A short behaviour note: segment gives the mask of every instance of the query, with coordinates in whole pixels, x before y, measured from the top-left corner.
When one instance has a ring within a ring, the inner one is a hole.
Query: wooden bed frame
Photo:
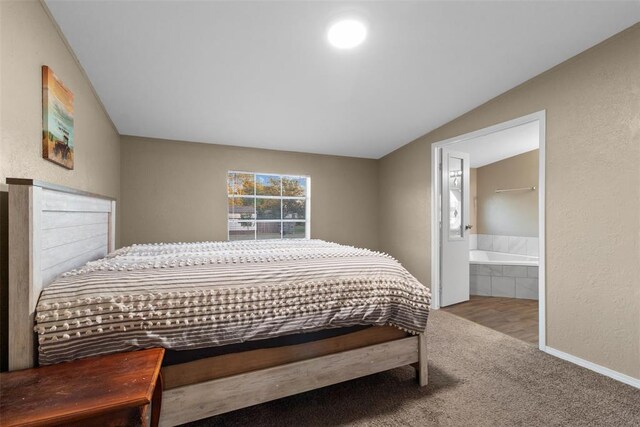
[[[185,423],[299,393],[407,365],[414,365],[420,386],[427,385],[427,346],[425,333],[415,336],[393,336],[386,332],[375,331],[361,336],[357,341],[351,341],[350,335],[319,341],[273,349],[269,353],[259,350],[214,357],[212,361],[247,366],[243,368],[219,373],[204,381],[201,377],[194,382],[169,388],[164,392],[160,424],[169,426]],[[9,370],[16,370],[35,366],[37,356],[35,336],[33,331],[35,307],[41,291],[62,273],[104,256],[115,249],[115,223],[116,201],[107,197],[30,179],[8,178],[9,196]],[[247,362],[252,356],[256,362],[264,359],[266,354],[271,363]],[[167,375],[176,368],[167,367]]]

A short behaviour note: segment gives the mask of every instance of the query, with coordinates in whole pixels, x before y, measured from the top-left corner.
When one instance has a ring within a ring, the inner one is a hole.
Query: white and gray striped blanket
[[[420,283],[392,257],[382,253],[316,240],[279,240],[135,245],[118,250],[106,257],[64,274],[42,292],[36,310],[36,330],[39,341],[39,362],[46,365],[85,357],[158,346],[178,350],[217,346],[336,327],[359,325],[392,325],[412,333],[425,332],[430,300],[429,289]]]

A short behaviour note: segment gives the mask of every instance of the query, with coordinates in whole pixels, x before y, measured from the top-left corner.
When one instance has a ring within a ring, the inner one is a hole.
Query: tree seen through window
[[[305,238],[309,236],[307,212],[309,200],[308,194],[309,182],[309,177],[282,175],[236,172],[229,172],[227,184],[229,205],[228,220],[229,240]]]

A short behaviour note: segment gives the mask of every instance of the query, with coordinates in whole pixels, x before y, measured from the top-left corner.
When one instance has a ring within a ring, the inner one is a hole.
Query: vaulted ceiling
[[[232,145],[373,158],[380,157],[594,45],[640,20],[640,1],[519,1],[515,2],[446,1],[329,2],[215,1],[69,1],[49,0],[45,1],[69,42],[121,134]],[[338,50],[327,44],[327,25],[343,17],[354,17],[364,22],[369,32],[364,44],[351,50]]]

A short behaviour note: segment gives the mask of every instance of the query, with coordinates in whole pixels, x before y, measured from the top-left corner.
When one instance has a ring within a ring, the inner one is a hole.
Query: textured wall
[[[77,188],[118,198],[120,185],[120,145],[119,136],[102,108],[87,79],[39,1],[0,1],[1,15],[0,36],[1,72],[1,110],[0,179],[4,184],[6,177],[18,177],[33,178]],[[42,94],[41,65],[48,65],[74,94],[75,168],[72,172],[42,158],[41,138],[42,126]]]
[[[78,65],[38,1],[1,1],[0,12],[0,181],[8,176],[36,178],[118,197],[122,211],[119,220],[123,245],[135,242],[216,239],[226,238],[226,207],[225,178],[228,168],[312,175],[312,236],[391,252],[424,283],[430,283],[430,144],[546,108],[547,116],[547,339],[550,346],[640,379],[640,214],[640,49],[640,24],[627,31],[508,92],[378,161],[364,160],[132,138],[123,138],[121,158],[120,141]],[[41,110],[41,66],[49,65],[75,94],[76,170],[68,171],[40,158]],[[120,195],[120,179],[124,184]]]
[[[496,189],[520,188],[538,186],[538,162],[539,150],[535,150],[478,168],[476,181],[477,187],[477,233],[482,234],[534,237],[538,237],[538,191],[531,191],[495,193]]]
[[[11,1],[2,0],[0,4],[0,189],[0,233],[0,270],[2,304],[0,312],[2,355],[0,367],[6,368],[5,350],[6,346],[6,313],[4,309],[6,300],[8,245],[6,237],[7,224],[6,177],[32,178],[73,187],[118,198],[120,187],[120,139],[84,74],[57,29],[40,2],[35,0]],[[42,86],[41,65],[49,65],[74,94],[75,169],[71,171],[50,162],[42,158],[41,138],[42,126]]]
[[[430,223],[431,159],[430,144],[541,110],[546,109],[546,181],[547,345],[636,378],[640,376],[640,166],[640,23],[626,31],[513,89],[383,158],[380,165],[380,247],[395,256],[424,283],[431,283]],[[412,213],[410,222],[405,220],[407,209]]]
[[[378,247],[378,218],[377,161],[373,160],[297,153],[132,137],[122,137],[122,207],[121,224],[123,244],[168,241],[227,240],[227,170],[234,170],[309,175],[311,179],[311,237],[374,249]]]

